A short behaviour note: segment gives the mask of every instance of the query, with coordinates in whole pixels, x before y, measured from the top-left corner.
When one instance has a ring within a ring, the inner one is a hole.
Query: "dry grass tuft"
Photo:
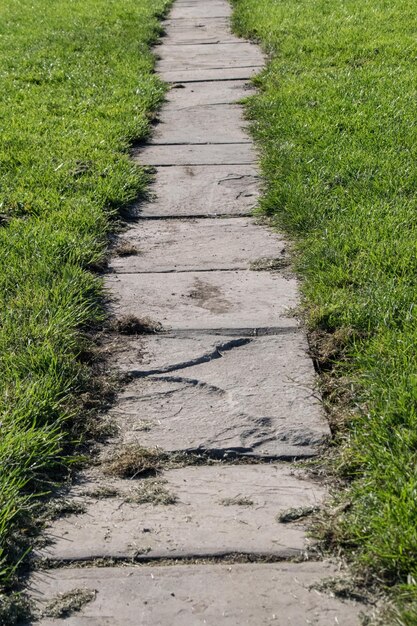
[[[97,591],[92,589],[74,589],[68,592],[60,594],[51,600],[43,611],[43,616],[46,617],[59,619],[60,618],[65,618],[71,615],[72,613],[80,611],[87,603],[95,599]]]
[[[90,498],[99,499],[103,499],[116,497],[120,495],[119,490],[115,487],[104,485],[100,485],[90,490],[86,491],[84,495]]]
[[[223,506],[251,506],[255,503],[250,498],[243,496],[238,496],[234,497],[221,499],[220,502]]]
[[[169,491],[166,487],[167,481],[159,479],[145,479],[139,483],[139,485],[130,493],[126,499],[127,502],[138,504],[169,505],[175,504],[178,500],[177,496]]]
[[[115,247],[113,251],[115,255],[122,257],[132,256],[140,254],[140,250],[133,244],[128,242],[122,242]]]
[[[288,523],[300,520],[307,517],[311,516],[319,510],[317,507],[310,507],[306,506],[306,507],[291,508],[280,513],[275,517],[279,523]]]
[[[106,474],[117,476],[121,478],[134,478],[154,475],[159,472],[168,461],[169,457],[167,454],[157,449],[148,449],[136,444],[131,444],[125,446],[118,452],[109,461],[105,463],[104,470]]]
[[[121,334],[130,335],[137,335],[152,334],[160,332],[163,330],[162,324],[153,320],[149,317],[139,318],[133,315],[127,315],[114,321],[114,329]]]
[[[67,499],[60,499],[58,500],[52,501],[47,504],[44,515],[45,515],[46,519],[52,520],[73,515],[77,515],[85,513],[86,509],[86,504],[77,500]]]
[[[250,270],[255,271],[277,271],[289,267],[290,263],[288,258],[284,257],[280,258],[261,258],[254,261],[250,263]]]

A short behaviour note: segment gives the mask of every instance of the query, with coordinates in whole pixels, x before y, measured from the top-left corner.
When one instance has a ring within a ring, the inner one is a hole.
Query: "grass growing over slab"
[[[405,0],[235,0],[234,25],[237,33],[258,39],[270,57],[265,71],[256,79],[261,92],[249,100],[247,111],[262,153],[262,169],[268,185],[259,210],[270,216],[296,240],[297,266],[302,277],[308,323],[317,336],[325,334],[339,343],[329,352],[344,358],[332,364],[337,394],[349,399],[347,427],[338,437],[344,441],[339,470],[351,481],[344,497],[352,502],[335,527],[333,540],[350,548],[367,572],[391,585],[405,585],[410,598],[417,599],[417,357],[417,111],[416,102],[417,14],[414,6]],[[400,623],[417,624],[415,606]],[[346,394],[345,380],[351,387]]]
[[[0,581],[6,584],[24,552],[35,494],[51,489],[51,469],[56,473],[71,462],[63,453],[74,420],[83,421],[76,395],[89,384],[89,368],[77,358],[85,347],[81,331],[103,319],[101,282],[92,270],[102,264],[109,230],[117,210],[133,200],[145,188],[146,174],[129,160],[128,149],[132,141],[147,136],[151,113],[163,99],[164,87],[152,72],[154,62],[148,48],[160,32],[158,20],[170,0],[30,0],[4,0],[0,7],[0,71],[2,86],[0,93],[0,404]]]

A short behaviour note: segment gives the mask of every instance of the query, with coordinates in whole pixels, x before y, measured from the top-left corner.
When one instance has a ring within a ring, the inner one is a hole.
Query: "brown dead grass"
[[[177,496],[168,490],[166,486],[167,480],[147,478],[139,482],[136,488],[130,492],[126,499],[127,502],[138,504],[167,505],[174,505],[178,500]]]
[[[115,487],[104,485],[98,485],[98,486],[89,490],[84,493],[84,495],[90,498],[97,499],[104,499],[116,497],[120,495],[119,490]]]
[[[254,503],[253,500],[248,497],[242,496],[234,496],[236,497],[225,498],[219,501],[224,506],[253,506]]]
[[[140,254],[140,250],[133,244],[128,242],[121,242],[115,247],[113,251],[115,255],[122,257],[134,256]]]
[[[280,523],[288,523],[300,520],[310,516],[318,511],[318,507],[299,507],[297,508],[293,508],[283,511],[276,516],[276,520]]]
[[[138,335],[153,334],[161,332],[163,328],[161,323],[153,320],[149,317],[139,318],[133,315],[126,315],[114,321],[113,326],[116,331],[125,335]]]
[[[105,463],[103,469],[106,474],[116,476],[122,478],[134,478],[150,476],[154,475],[161,471],[169,460],[169,455],[157,449],[151,449],[145,448],[137,444],[129,444],[120,449],[110,460]]]
[[[97,591],[92,589],[78,589],[78,588],[58,595],[49,602],[43,612],[44,617],[60,619],[58,618],[65,618],[71,615],[72,613],[80,611],[85,605],[95,599]]]
[[[281,258],[261,258],[254,261],[250,263],[250,270],[255,271],[277,271],[289,267],[290,263],[289,259],[286,256]]]

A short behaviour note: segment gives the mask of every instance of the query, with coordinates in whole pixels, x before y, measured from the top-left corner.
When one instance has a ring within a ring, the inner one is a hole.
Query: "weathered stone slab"
[[[259,193],[259,176],[256,168],[251,165],[213,165],[208,167],[204,166],[191,166],[163,167],[157,168],[155,180],[150,190],[153,196],[152,201],[141,204],[136,210],[141,217],[176,217],[189,216],[248,215],[256,205]]]
[[[303,522],[279,523],[276,515],[294,507],[315,507],[321,504],[325,495],[325,489],[304,476],[294,477],[294,469],[286,465],[221,466],[189,467],[166,471],[162,476],[164,489],[176,502],[172,504],[139,504],[132,502],[140,489],[156,479],[106,481],[104,485],[113,487],[120,495],[111,498],[87,497],[98,484],[87,483],[73,490],[72,497],[86,507],[84,513],[61,518],[53,522],[45,533],[53,542],[41,551],[40,556],[61,560],[79,560],[104,557],[129,558],[142,556],[160,558],[215,556],[234,553],[272,555],[283,558],[299,555],[308,547]]]
[[[247,65],[240,67],[212,68],[202,69],[189,69],[165,70],[159,72],[161,79],[169,83],[212,81],[217,82],[227,80],[236,80],[249,79],[257,75],[263,68],[262,66],[255,66]]]
[[[203,221],[194,219],[176,220],[163,220],[141,221],[119,237],[120,244],[127,243],[133,245],[141,252],[135,256],[112,258],[111,268],[118,273],[189,271],[228,269],[248,269],[253,262],[267,258],[282,258],[285,251],[285,241],[266,226],[257,225],[251,218],[212,218]]]
[[[170,20],[194,18],[208,18],[229,17],[232,11],[229,3],[218,0],[211,0],[210,2],[204,3],[189,3],[179,4],[175,3],[169,15]]]
[[[150,144],[174,144],[229,143],[240,143],[249,142],[248,135],[244,130],[245,124],[240,106],[232,104],[206,105],[187,106],[180,109],[171,107],[168,103],[161,111],[159,122],[153,132]]]
[[[178,110],[199,105],[220,104],[230,104],[238,102],[240,100],[253,94],[255,90],[251,84],[246,81],[236,80],[238,81],[220,81],[216,83],[215,90],[212,82],[180,83],[172,86],[167,95],[170,110]]]
[[[51,626],[63,623],[67,626],[191,626],[205,625],[210,626],[261,626],[273,624],[289,626],[299,626],[303,624],[356,626],[360,624],[359,614],[364,608],[359,603],[337,599],[314,588],[322,580],[339,574],[336,568],[326,563],[307,562],[303,563],[249,564],[209,564],[141,567],[70,569],[37,572],[31,577],[32,595],[41,607],[58,594],[81,588],[96,591],[95,599],[77,613],[65,619],[43,619],[39,626]]]
[[[112,309],[118,315],[135,315],[141,317],[147,316],[162,323],[164,329],[203,329],[281,327],[296,327],[296,320],[291,316],[291,309],[298,304],[296,280],[265,272],[247,271],[214,271],[165,274],[112,274],[107,276],[106,284],[115,299]]]
[[[205,44],[183,45],[168,45],[165,43],[154,50],[159,58],[157,65],[158,72],[172,71],[176,71],[179,67],[183,70],[196,69],[228,68],[251,66],[261,66],[264,62],[264,58],[260,51],[259,47],[247,42],[238,42],[225,44],[221,43],[209,46]]]
[[[314,370],[301,332],[267,337],[252,338],[204,335],[176,337],[151,337],[144,342],[136,339],[124,345],[125,350],[113,355],[119,370],[130,373],[133,379],[120,394],[116,411],[112,414],[119,428],[121,441],[125,443],[138,443],[147,447],[159,446],[168,451],[207,450],[222,456],[232,453],[282,458],[306,457],[316,454],[319,445],[326,441],[330,433],[328,423],[314,394]]]
[[[163,23],[166,34],[163,41],[168,45],[199,44],[213,44],[230,42],[234,43],[240,40],[230,32],[229,18],[188,18],[190,19],[172,20],[168,19]]]
[[[231,144],[224,144],[166,145],[149,145],[134,151],[133,156],[140,164],[147,165],[162,166],[185,165],[239,165],[252,164],[256,162],[256,153],[251,143]]]

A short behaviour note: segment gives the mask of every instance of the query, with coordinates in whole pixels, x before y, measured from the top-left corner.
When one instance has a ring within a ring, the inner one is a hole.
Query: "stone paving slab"
[[[202,329],[282,327],[294,327],[298,324],[291,314],[291,309],[298,304],[297,284],[295,278],[284,278],[277,274],[253,271],[214,271],[164,274],[109,274],[106,279],[107,288],[114,298],[113,310],[117,316],[132,315],[139,317],[148,317],[161,323],[165,329]]]
[[[255,66],[249,64],[240,67],[236,67],[192,69],[186,69],[166,70],[159,72],[161,79],[169,83],[190,82],[210,81],[215,82],[227,80],[236,80],[249,79],[259,74],[263,67],[259,65]]]
[[[210,2],[204,3],[175,3],[170,13],[169,17],[171,21],[178,19],[199,18],[207,18],[230,17],[232,11],[229,4],[220,0],[210,0]]]
[[[256,205],[259,194],[259,185],[260,181],[256,168],[251,165],[214,165],[209,167],[203,166],[188,166],[162,167],[157,169],[155,180],[150,189],[153,196],[152,201],[146,202],[135,209],[142,217],[172,217],[195,216],[236,215],[249,214]]]
[[[182,70],[197,69],[204,69],[221,68],[222,70],[229,67],[259,66],[263,64],[264,58],[259,48],[253,44],[237,40],[236,43],[220,44],[208,46],[204,44],[184,45],[164,45],[157,47],[155,51],[159,59],[157,63],[158,72],[172,71],[176,71],[180,66]]]
[[[213,85],[211,82],[181,83],[172,86],[167,95],[167,100],[171,110],[178,110],[199,105],[220,104],[231,104],[251,95],[255,92],[253,86],[245,80],[238,80],[236,81],[225,81],[216,83],[216,89],[213,89]]]
[[[120,370],[129,373],[134,378],[119,395],[117,407],[110,412],[119,431],[120,440],[124,443],[139,443],[147,447],[159,447],[169,451],[206,451],[223,456],[231,453],[281,458],[307,457],[317,453],[318,447],[326,441],[330,433],[319,402],[314,393],[314,373],[302,333],[293,333],[253,339],[243,337],[231,338],[226,336],[150,337],[144,346],[137,338],[125,345],[125,351],[114,355],[114,361]]]
[[[134,151],[133,156],[138,163],[143,165],[164,166],[187,165],[214,165],[217,167],[220,165],[241,165],[254,164],[256,161],[256,153],[254,147],[249,143],[242,143],[240,144],[206,144],[184,145],[149,145]]]
[[[190,106],[179,109],[166,104],[161,111],[159,122],[154,131],[149,145],[165,144],[238,143],[249,142],[248,137],[244,130],[246,124],[239,106],[233,104],[203,105]]]
[[[119,244],[127,243],[133,245],[141,252],[137,256],[112,257],[110,268],[119,273],[192,271],[227,269],[248,269],[252,263],[261,259],[284,258],[285,246],[283,239],[265,226],[257,225],[251,218],[212,218],[203,221],[194,219],[176,220],[155,220],[140,222],[119,237]]]
[[[194,18],[175,20],[171,21],[169,18],[162,23],[167,35],[164,36],[164,41],[167,45],[208,44],[227,43],[229,42],[234,43],[239,40],[230,32],[230,24],[228,18]]]
[[[360,626],[359,614],[363,608],[359,603],[337,599],[312,587],[324,579],[337,575],[337,568],[326,563],[307,562],[303,563],[249,564],[205,564],[139,567],[66,569],[37,572],[32,576],[33,596],[41,606],[58,594],[81,588],[96,591],[95,599],[84,607],[82,611],[65,619],[43,619],[38,626],[51,626],[63,623],[67,626],[180,626],[262,626],[266,625],[295,626],[310,624],[317,626]]]
[[[54,521],[46,531],[46,538],[50,537],[52,543],[40,552],[40,556],[60,560],[88,560],[94,558],[129,558],[143,556],[147,558],[185,558],[215,556],[235,553],[265,555],[287,558],[302,554],[309,545],[303,523],[279,523],[276,515],[295,507],[315,507],[321,504],[325,495],[325,489],[305,476],[295,477],[294,469],[286,465],[258,465],[188,467],[166,471],[159,479],[164,481],[163,488],[178,501],[174,504],[136,504],[132,502],[139,489],[154,479],[106,481],[102,485],[116,489],[119,495],[111,498],[100,498],[82,495],[92,493],[99,484],[87,482],[72,490],[72,498],[86,507],[84,513],[68,516]]]

